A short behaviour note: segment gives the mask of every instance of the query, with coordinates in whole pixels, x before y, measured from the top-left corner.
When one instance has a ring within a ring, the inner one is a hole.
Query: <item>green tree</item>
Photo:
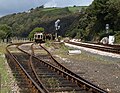
[[[30,33],[28,37],[31,38],[33,38],[35,33],[38,32],[44,32],[44,28],[40,27],[37,27],[33,29]]]
[[[6,37],[7,40],[7,42],[10,37],[11,37],[12,29],[11,27],[5,24],[4,25],[0,25],[0,37],[1,39],[5,39]]]
[[[106,24],[110,24],[110,29],[112,29],[112,26],[111,26],[113,22],[112,23],[113,18],[113,14],[112,12],[114,11],[110,11],[111,9],[109,8],[111,3],[110,2],[109,4],[110,0],[94,0],[92,4],[87,8],[85,12],[82,16],[79,21],[79,25],[80,29],[83,29],[85,34],[83,34],[83,36],[85,39],[86,40],[95,40],[96,35],[100,34],[101,33],[105,30],[105,26]],[[115,1],[113,0],[112,0],[110,1]]]
[[[78,10],[77,12],[76,10],[77,14],[75,14],[70,11],[69,11],[68,7],[64,8],[42,8],[45,6],[41,6],[34,9],[31,9],[30,12],[25,12],[13,14],[8,15],[0,18],[0,24],[6,24],[10,26],[11,26],[14,31],[14,36],[21,37],[27,37],[32,30],[36,27],[40,27],[40,26],[45,28],[46,30],[46,32],[53,33],[55,32],[55,29],[54,24],[55,20],[59,19],[58,18],[62,20],[60,26],[61,24],[61,32],[63,36],[64,36],[64,35],[67,31],[67,30],[73,22],[73,21],[77,19],[74,19],[79,16]],[[63,27],[66,26],[65,28]]]
[[[4,39],[6,34],[3,30],[0,30],[0,39]]]

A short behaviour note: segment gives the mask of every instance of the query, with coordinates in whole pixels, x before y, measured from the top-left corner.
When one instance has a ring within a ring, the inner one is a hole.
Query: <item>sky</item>
[[[0,17],[5,15],[14,13],[23,12],[29,10],[29,9],[38,7],[42,5],[44,5],[46,7],[63,7],[76,5],[77,6],[87,6],[91,4],[93,0],[0,0]]]

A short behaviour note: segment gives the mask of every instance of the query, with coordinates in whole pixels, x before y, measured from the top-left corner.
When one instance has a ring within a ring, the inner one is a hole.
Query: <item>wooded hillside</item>
[[[120,0],[94,0],[92,4],[90,6],[86,7],[81,7],[73,6],[75,7],[56,8],[45,8],[41,7],[41,6],[34,9],[30,9],[30,10],[26,12],[8,15],[1,18],[0,19],[0,24],[6,24],[11,27],[14,33],[13,34],[14,36],[27,37],[32,30],[37,27],[42,27],[44,28],[46,33],[55,33],[55,21],[58,19],[60,19],[60,26],[59,35],[64,36],[68,36],[74,38],[81,38],[83,42],[84,41],[100,41],[101,39],[102,38],[109,35],[115,35],[116,41],[118,43],[120,43]],[[106,31],[106,24],[109,24],[109,29],[108,34]]]
[[[110,35],[114,35],[116,36],[115,39],[116,37],[116,42],[120,42],[120,0],[94,0],[92,4],[87,8],[85,12],[79,20],[79,24],[76,29],[75,31],[79,31],[80,35],[79,35],[82,39],[86,41],[89,41],[94,40],[92,41],[100,40],[102,37]],[[106,28],[105,30],[106,24],[109,24],[109,30],[107,34],[106,32]]]
[[[17,13],[16,15],[16,13],[2,17],[1,19],[0,17],[0,24],[6,24],[11,27],[12,27],[13,33],[14,31],[13,35],[16,36],[23,37],[27,37],[32,30],[37,27],[42,27],[44,28],[46,33],[55,33],[55,21],[58,19],[60,19],[60,27],[61,25],[59,32],[60,35],[64,36],[66,32],[72,24],[79,16],[80,14],[78,10],[81,10],[81,7],[75,7],[77,6],[73,7],[59,8],[44,8],[40,6],[41,7],[38,7],[34,9],[30,9],[29,11],[21,13]]]

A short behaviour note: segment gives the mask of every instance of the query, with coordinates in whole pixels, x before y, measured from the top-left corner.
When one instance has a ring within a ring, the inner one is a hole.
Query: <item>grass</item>
[[[66,47],[65,45],[61,45],[63,46],[59,46],[61,47],[59,48],[58,49],[54,51],[54,53],[64,58],[67,58],[65,57],[76,60],[80,59],[78,60],[85,62],[83,61],[87,62],[85,61],[92,62],[97,62],[100,63],[98,62],[105,64],[113,64],[113,61],[115,60],[110,60],[110,59],[105,57],[101,55],[100,57],[100,55],[92,54],[88,52],[82,51],[81,54],[74,55],[70,55],[68,54],[68,50],[73,50],[76,48]]]
[[[5,64],[6,60],[4,55],[5,51],[5,48],[7,44],[1,43],[0,46],[0,68],[1,82],[1,93],[9,93],[10,91],[9,82],[10,84],[9,74],[8,76],[7,70],[5,66]]]
[[[81,11],[82,8],[86,9],[88,7],[86,6],[77,6],[75,7],[68,7],[69,11],[74,12]]]
[[[86,9],[88,7],[86,6],[78,6],[74,7],[70,6],[72,7],[68,7],[69,11],[73,12],[77,12],[81,10],[82,8]],[[58,7],[56,8],[43,8],[42,11],[49,11],[57,9],[63,9]]]
[[[87,53],[82,51],[82,53],[77,55],[67,55],[67,57],[72,59],[77,60],[79,59],[80,61],[84,61],[87,62],[85,61],[92,62],[100,62],[106,64],[110,63],[111,62],[107,62],[109,61],[102,58],[102,57],[91,54]]]
[[[5,53],[6,51],[5,47],[8,45],[4,43],[0,43],[0,53]]]
[[[47,11],[54,10],[56,8],[43,8],[42,11]]]
[[[50,86],[50,88],[54,88],[59,87],[59,81],[57,79],[52,77],[53,78],[48,78],[47,82]]]
[[[51,42],[47,40],[45,44],[46,47],[50,47],[51,45],[52,40]]]

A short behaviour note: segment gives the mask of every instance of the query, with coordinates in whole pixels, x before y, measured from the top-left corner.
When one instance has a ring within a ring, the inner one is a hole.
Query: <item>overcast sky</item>
[[[46,7],[58,7],[73,6],[73,5],[80,6],[87,6],[91,4],[93,0],[0,0],[0,17],[8,14],[16,13],[26,11],[32,8],[33,8],[43,5]]]

